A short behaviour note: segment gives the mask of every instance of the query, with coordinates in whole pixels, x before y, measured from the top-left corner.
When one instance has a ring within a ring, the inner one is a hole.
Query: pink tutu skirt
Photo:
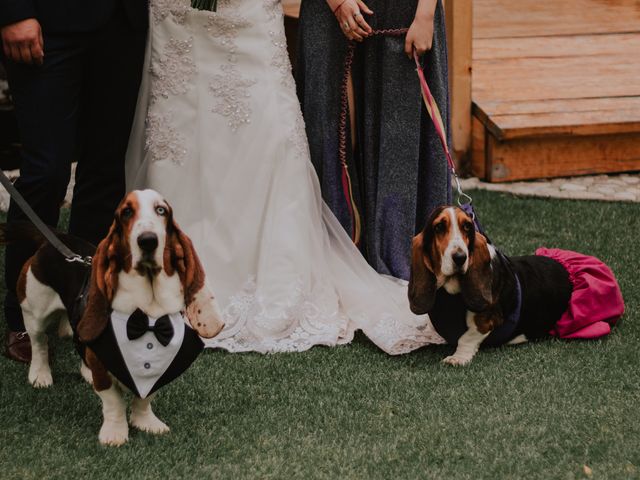
[[[611,328],[624,313],[624,301],[618,283],[611,269],[597,258],[566,250],[541,248],[536,250],[535,254],[548,257],[560,263],[567,271],[573,286],[573,290],[567,311],[563,315],[549,334],[566,339],[593,339],[607,335],[611,332]]]

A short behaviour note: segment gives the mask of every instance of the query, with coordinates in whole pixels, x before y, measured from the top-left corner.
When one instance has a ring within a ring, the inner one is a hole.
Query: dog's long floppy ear
[[[125,260],[121,257],[125,254],[121,250],[121,234],[117,220],[112,225],[107,237],[101,241],[93,258],[91,276],[86,308],[78,324],[77,330],[80,340],[85,344],[98,338],[107,326],[110,312],[110,306],[118,286],[118,274],[122,267]]]
[[[204,269],[194,248],[192,241],[179,227],[174,221],[170,211],[167,228],[168,235],[163,258],[165,271],[170,276],[177,272],[183,288],[185,308],[187,316],[192,327],[197,331],[198,335],[204,338],[212,338],[220,332],[224,325],[214,297],[206,282],[206,277]]]
[[[191,240],[180,228],[177,223],[174,222],[172,214],[169,215],[167,229],[167,240],[163,256],[165,272],[170,276],[177,272],[179,276],[184,289],[184,298],[186,307],[192,303],[197,292],[202,289],[205,283],[205,272],[196,253]]]
[[[486,310],[489,306],[493,304],[493,295],[492,291],[493,279],[493,275],[491,263],[491,257],[486,238],[481,234],[476,231],[472,249],[470,253],[469,266],[466,274],[461,277],[461,293],[467,307],[471,311],[478,312]]]
[[[410,306],[412,312],[419,315],[428,313],[433,308],[437,286],[437,280],[432,268],[429,256],[425,254],[424,241],[424,233],[420,233],[413,239],[412,248],[411,270],[408,291]]]

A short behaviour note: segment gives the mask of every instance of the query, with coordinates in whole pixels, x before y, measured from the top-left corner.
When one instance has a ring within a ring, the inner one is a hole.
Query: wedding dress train
[[[162,193],[174,208],[176,219],[191,237],[204,264],[209,281],[223,309],[226,326],[221,334],[206,345],[234,351],[302,351],[314,345],[334,345],[349,342],[359,328],[379,347],[390,354],[400,354],[428,344],[442,342],[426,317],[417,317],[410,312],[404,282],[381,276],[371,269],[323,201],[315,171],[310,163],[305,131],[288,59],[280,0],[219,0],[216,13],[192,10],[189,0],[151,0],[151,24],[145,71],[127,159],[128,188],[152,188]]]

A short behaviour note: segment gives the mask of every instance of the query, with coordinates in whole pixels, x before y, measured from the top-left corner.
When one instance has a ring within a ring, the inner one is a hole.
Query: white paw
[[[28,379],[30,384],[35,388],[45,388],[50,387],[53,383],[52,375],[49,367],[47,365],[46,367],[34,368],[29,369]]]
[[[139,430],[154,434],[162,434],[167,433],[171,430],[166,424],[156,417],[154,413],[142,414],[137,414],[133,412],[130,417],[131,425]]]
[[[82,377],[89,385],[93,385],[93,379],[91,370],[87,367],[83,361],[81,361],[80,364],[80,372]]]
[[[104,422],[99,433],[99,440],[100,444],[110,446],[120,446],[128,441],[128,425],[125,421],[116,423],[114,422]]]
[[[472,359],[468,357],[456,356],[457,355],[452,355],[447,357],[442,360],[442,363],[454,366],[463,366],[468,365],[471,361]]]
[[[69,338],[73,336],[73,331],[69,322],[67,318],[64,318],[60,320],[58,327],[58,336],[61,338]]]

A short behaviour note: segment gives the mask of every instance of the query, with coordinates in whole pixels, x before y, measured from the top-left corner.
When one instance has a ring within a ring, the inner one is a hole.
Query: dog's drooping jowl
[[[75,263],[69,263],[31,224],[8,224],[1,227],[1,243],[30,242],[39,249],[23,266],[17,289],[26,327],[32,341],[32,360],[27,378],[34,387],[47,387],[53,383],[49,363],[46,329],[52,322],[59,321],[59,334],[73,335],[82,358],[81,373],[102,400],[104,419],[98,438],[102,444],[121,445],[128,440],[128,426],[122,392],[131,391],[134,395],[131,406],[130,424],[150,433],[163,433],[169,429],[151,410],[151,400],[156,390],[174,379],[186,370],[204,347],[200,337],[213,338],[224,326],[214,298],[206,283],[205,273],[191,242],[174,220],[170,206],[156,191],[147,190],[130,192],[118,206],[108,236],[96,247],[70,235],[58,234],[62,241],[77,254],[93,257],[91,268]]]
[[[473,359],[480,346],[494,346],[520,343],[550,335],[566,338],[595,338],[606,335],[624,312],[624,303],[615,276],[605,264],[593,257],[573,252],[556,249],[538,249],[535,255],[508,257],[497,250],[477,228],[472,218],[459,207],[443,206],[434,211],[421,233],[413,238],[411,272],[408,294],[412,311],[417,314],[428,314],[436,330],[447,342],[456,346],[456,353],[442,360],[449,365],[466,365]]]

